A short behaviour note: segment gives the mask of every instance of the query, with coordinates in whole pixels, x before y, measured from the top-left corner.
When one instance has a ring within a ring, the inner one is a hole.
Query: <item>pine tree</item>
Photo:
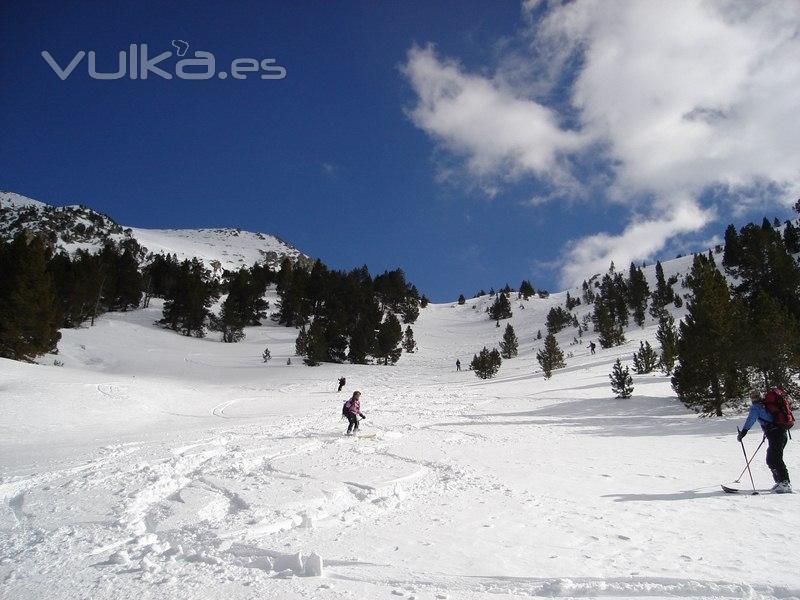
[[[638,351],[634,353],[633,358],[634,368],[637,374],[646,374],[652,372],[656,367],[658,363],[658,356],[648,341],[644,342],[640,342],[640,347]]]
[[[485,346],[478,354],[473,356],[470,367],[476,374],[476,376],[482,379],[488,379],[494,377],[499,370],[502,360],[499,352],[495,349],[489,351]]]
[[[740,280],[734,291],[750,306],[754,305],[758,296],[764,293],[772,297],[796,318],[800,320],[800,267],[788,251],[779,234],[765,221],[761,228],[751,224],[742,228],[740,237],[741,253],[739,263],[728,271]]]
[[[58,329],[61,321],[52,275],[47,269],[47,258],[44,243],[37,237],[32,237],[29,242],[27,234],[20,234],[9,244],[0,241],[0,334],[0,357],[29,361],[37,356],[55,349],[60,337]]]
[[[243,340],[245,336],[242,323],[238,320],[237,316],[232,314],[229,304],[223,303],[219,316],[211,314],[209,318],[209,328],[213,331],[218,331],[222,333],[222,341],[225,343],[237,343]]]
[[[463,294],[460,294],[458,298],[458,305],[464,305],[466,301],[466,300]]]
[[[519,292],[524,299],[527,300],[532,296],[536,294],[534,288],[529,280],[523,280],[520,285]]]
[[[565,302],[566,310],[571,311],[576,307],[580,305],[582,301],[578,298],[574,298],[569,294],[571,293],[567,292]]]
[[[795,395],[800,391],[794,382],[800,371],[800,350],[797,343],[800,328],[796,319],[773,297],[762,291],[755,299],[751,307],[747,327],[747,342],[742,349],[748,365],[757,372],[760,384],[765,388],[776,386],[780,387]]]
[[[560,332],[572,323],[573,315],[563,308],[559,306],[560,307],[554,307],[549,310],[546,319],[546,328],[549,333],[554,334]]]
[[[649,286],[642,270],[631,263],[627,285],[628,295],[628,304],[633,313],[634,322],[642,328],[645,322],[645,314],[647,306],[647,301],[650,294]]]
[[[787,220],[783,232],[783,240],[788,253],[795,254],[800,252],[800,236],[797,229],[792,222]]]
[[[550,378],[553,370],[566,366],[563,353],[560,348],[553,334],[549,333],[546,337],[543,349],[537,352],[537,360],[543,369],[545,380]]]
[[[47,266],[47,270],[52,276],[55,288],[55,295],[62,318],[60,326],[69,328],[77,327],[91,315],[99,289],[99,262],[96,256],[84,250],[78,250],[73,259],[65,253],[59,253],[52,257]]]
[[[669,313],[665,312],[660,318],[656,337],[661,346],[661,353],[659,363],[661,370],[666,374],[671,374],[676,360],[677,346],[677,332],[674,319]]]
[[[203,337],[205,325],[211,314],[209,309],[215,298],[214,288],[208,279],[208,272],[197,258],[183,261],[176,275],[176,282],[165,302],[163,310],[163,317],[160,322],[174,330],[179,331],[188,336]]]
[[[408,353],[413,353],[415,350],[417,345],[414,339],[412,327],[408,326],[405,331],[403,343],[403,349]]]
[[[518,339],[512,326],[509,322],[506,327],[502,340],[500,343],[500,355],[505,359],[515,358],[518,354]]]
[[[308,346],[308,335],[305,326],[304,326],[299,329],[298,335],[295,342],[295,354],[299,356],[305,356],[307,352]]]
[[[401,313],[404,324],[414,323],[417,319],[419,315],[419,300],[410,296],[403,301]]]
[[[376,336],[375,331],[376,327],[373,319],[362,316],[356,322],[351,330],[349,344],[348,359],[351,363],[358,364],[366,364],[368,355],[373,354],[375,350]]]
[[[634,389],[631,375],[627,366],[623,368],[619,359],[617,359],[614,365],[612,372],[609,376],[611,383],[612,391],[617,398],[626,399],[631,397]]]
[[[277,319],[279,323],[289,327],[300,327],[307,324],[312,313],[313,303],[308,290],[310,281],[309,273],[301,268],[295,268],[287,258],[283,263],[277,277],[278,307]]]
[[[384,365],[393,364],[399,360],[402,350],[400,345],[403,334],[399,320],[390,312],[379,328],[376,341],[376,357],[384,360]]]
[[[107,295],[106,304],[109,310],[115,310],[126,311],[130,308],[138,308],[142,294],[142,277],[139,271],[139,265],[135,255],[135,249],[126,247],[121,254],[115,252],[110,267],[114,274],[113,280],[114,286],[107,286]]]
[[[741,305],[732,299],[725,279],[711,260],[701,253],[694,257],[692,270],[686,281],[690,293],[685,320],[680,323],[677,350],[678,366],[673,370],[672,385],[678,396],[687,406],[696,410],[721,416],[723,407],[730,401],[738,401],[747,385],[742,357],[741,324],[745,319]]]
[[[489,315],[492,320],[498,321],[504,319],[511,318],[512,312],[510,302],[508,296],[504,293],[499,293],[489,310]]]
[[[304,362],[309,366],[316,366],[328,359],[328,346],[325,325],[322,319],[317,318],[313,320],[307,331],[304,358]]]
[[[228,295],[224,303],[227,308],[230,323],[240,327],[260,325],[262,319],[266,317],[269,305],[263,298],[266,291],[266,278],[249,269],[241,269],[229,276],[228,285]]]
[[[179,267],[179,263],[174,255],[166,254],[164,255],[160,254],[153,257],[149,264],[145,265],[142,270],[144,282],[145,295],[144,306],[148,306],[151,298],[154,297],[166,298],[170,293],[172,288],[175,284]]]
[[[658,261],[655,268],[656,274],[656,288],[652,295],[650,313],[653,317],[658,319],[664,311],[664,307],[674,301],[674,293],[672,289],[672,285],[666,281],[661,263]]]
[[[598,296],[595,300],[592,318],[594,325],[595,331],[599,333],[598,341],[602,348],[608,348],[620,345],[625,342],[625,338],[622,325],[615,321],[607,303],[602,296]]]
[[[582,284],[582,288],[583,300],[586,305],[592,304],[594,302],[595,296],[594,292],[589,284],[585,279]]]
[[[739,264],[741,252],[739,239],[737,231],[733,224],[730,224],[726,229],[724,237],[724,250],[722,263],[725,268],[732,268]]]
[[[615,322],[622,327],[627,326],[629,322],[628,301],[629,294],[627,284],[621,273],[614,273],[612,277],[605,277],[603,283],[601,291],[609,305],[611,311]],[[610,281],[610,287],[606,288],[608,281]]]

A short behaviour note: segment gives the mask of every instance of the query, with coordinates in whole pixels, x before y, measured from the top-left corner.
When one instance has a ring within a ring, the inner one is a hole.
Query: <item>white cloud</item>
[[[574,170],[582,153],[602,151],[601,160],[611,166],[612,176],[604,190],[607,200],[631,205],[631,221],[620,235],[597,234],[569,243],[563,255],[562,280],[570,282],[589,273],[606,269],[611,259],[621,263],[653,257],[673,237],[700,229],[709,222],[711,213],[697,204],[704,192],[714,189],[717,206],[725,215],[777,201],[791,203],[800,193],[800,164],[797,151],[800,128],[800,4],[795,0],[740,2],[733,0],[673,0],[669,2],[584,0],[563,3],[528,0],[522,5],[528,28],[518,41],[528,45],[527,59],[518,49],[499,59],[497,72],[490,76],[467,74],[457,63],[437,57],[431,48],[411,50],[404,70],[419,98],[411,114],[415,124],[464,160],[470,172],[479,177],[529,175],[563,189],[535,195],[532,206],[561,193],[580,195],[576,180],[585,184],[594,174]],[[580,124],[578,130],[564,130],[556,110],[526,96],[570,77],[569,100]]]
[[[701,209],[691,198],[685,197],[674,201],[662,215],[644,219],[634,217],[621,234],[615,236],[602,233],[594,234],[568,244],[561,262],[561,283],[566,287],[577,285],[584,279],[596,273],[606,272],[612,260],[618,268],[625,268],[632,262],[651,259],[664,248],[667,240],[676,236],[700,230],[714,218],[713,211]]]
[[[469,172],[478,177],[492,176],[513,177],[528,173],[543,179],[556,178],[562,171],[559,161],[562,155],[576,151],[584,144],[580,135],[559,127],[557,116],[552,110],[532,100],[515,96],[512,90],[503,87],[501,83],[485,77],[467,74],[456,62],[439,59],[432,46],[424,48],[412,47],[403,70],[418,95],[418,103],[409,113],[414,123],[455,154],[465,157]]]
[[[573,104],[579,109],[585,134],[607,140],[618,177],[615,190],[621,197],[646,190],[658,194],[685,191],[698,193],[711,184],[743,188],[759,180],[769,180],[786,189],[798,189],[800,173],[796,150],[800,127],[797,115],[800,97],[800,2],[790,1],[740,3],[690,0],[611,2],[585,0],[560,6],[549,13],[537,32],[548,40],[562,40],[582,52],[583,63],[572,90]]]

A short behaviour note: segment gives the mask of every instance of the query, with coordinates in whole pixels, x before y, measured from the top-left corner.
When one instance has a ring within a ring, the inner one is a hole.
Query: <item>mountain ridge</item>
[[[310,267],[312,258],[276,235],[235,228],[163,228],[155,229],[125,226],[116,222],[112,217],[83,205],[56,206],[13,192],[0,190],[0,239],[9,240],[23,230],[43,237],[54,250],[73,254],[79,250],[98,252],[107,241],[119,245],[128,240],[135,240],[143,250],[143,257],[160,254],[175,254],[179,260],[198,258],[215,273],[252,266],[256,262],[263,263],[272,268],[277,268],[285,257]]]

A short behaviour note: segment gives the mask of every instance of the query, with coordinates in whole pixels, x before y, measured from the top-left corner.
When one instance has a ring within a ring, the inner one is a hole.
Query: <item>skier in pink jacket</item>
[[[342,413],[348,420],[349,424],[347,431],[347,435],[353,435],[359,430],[359,418],[364,419],[366,418],[360,410],[360,391],[354,391],[353,396],[343,404]]]

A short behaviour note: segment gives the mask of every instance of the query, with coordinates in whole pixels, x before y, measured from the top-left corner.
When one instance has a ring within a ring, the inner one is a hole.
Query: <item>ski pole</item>
[[[748,472],[751,480],[751,484],[753,488],[753,495],[757,495],[758,493],[755,487],[751,471],[749,466],[749,462],[747,462],[747,457],[746,450],[743,443],[743,439],[739,439],[746,462],[746,469]],[[737,432],[741,433],[738,427],[737,428]]]
[[[747,465],[740,474],[734,481],[734,483],[739,483],[741,478],[744,474],[752,461],[755,457],[758,452],[763,445],[766,439],[766,435],[764,435],[761,442],[755,451],[747,462]]]

